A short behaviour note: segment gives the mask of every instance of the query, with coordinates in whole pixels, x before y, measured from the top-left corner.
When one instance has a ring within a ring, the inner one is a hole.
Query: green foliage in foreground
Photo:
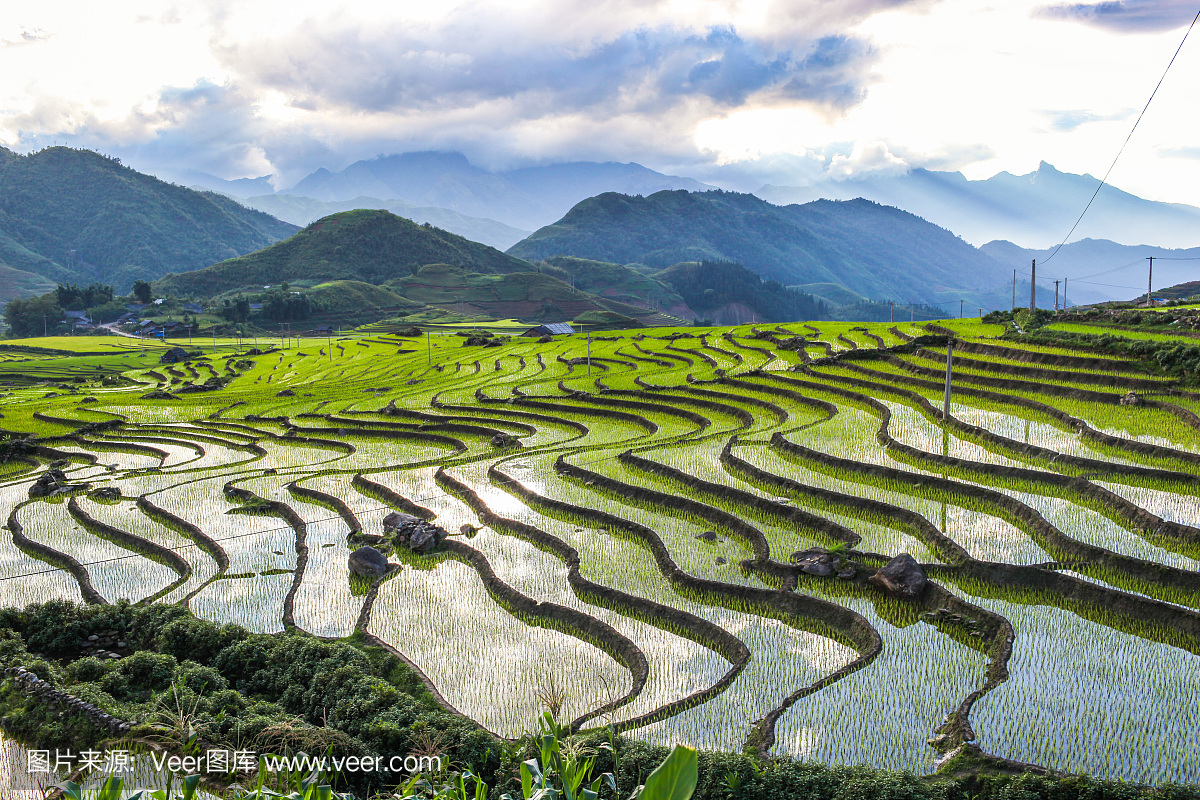
[[[305,633],[252,634],[233,624],[219,625],[194,618],[180,606],[78,606],[63,600],[25,608],[0,610],[0,667],[23,666],[58,688],[135,724],[130,736],[155,739],[181,751],[191,744],[276,754],[327,753],[339,757],[413,752],[432,734],[450,759],[491,772],[499,766],[500,745],[475,723],[442,710],[410,669],[385,651],[353,641],[328,642]],[[108,734],[77,715],[58,716],[57,710],[29,699],[9,679],[0,684],[0,710],[8,734],[44,749],[97,749]],[[126,631],[127,642],[136,652],[116,661],[79,656],[80,642],[93,633],[110,629]],[[360,790],[387,783],[389,776],[359,773],[349,776]]]
[[[952,777],[927,778],[863,767],[837,767],[779,759],[762,760],[740,753],[673,750],[619,737],[610,731],[572,737],[547,714],[538,733],[513,742],[499,741],[470,721],[440,710],[409,668],[384,651],[353,641],[328,642],[304,633],[251,634],[238,627],[198,620],[177,606],[87,606],[55,601],[22,609],[0,609],[0,667],[24,666],[52,684],[137,724],[130,737],[154,739],[178,751],[219,746],[286,754],[325,753],[335,756],[410,753],[435,744],[450,761],[443,774],[411,776],[397,797],[454,800],[536,800],[635,797],[639,800],[750,798],[765,800],[892,798],[899,800],[1064,800],[1068,798],[1197,800],[1200,789],[1170,785],[1151,788],[1081,777],[1061,778],[993,773],[963,754],[948,765]],[[0,710],[7,734],[42,749],[100,747],[107,737],[81,718],[65,716],[27,698],[7,679],[0,683]],[[260,773],[259,784],[243,800],[334,798],[328,775],[284,776],[284,786],[266,787]],[[77,657],[80,639],[109,628],[123,629],[136,652],[116,662]],[[400,781],[346,774],[347,796],[364,797]],[[68,798],[110,800],[121,787],[115,780],[92,792],[68,788]],[[188,800],[185,793],[145,792],[140,800]]]

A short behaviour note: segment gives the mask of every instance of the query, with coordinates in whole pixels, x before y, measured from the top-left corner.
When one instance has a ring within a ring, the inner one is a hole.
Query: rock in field
[[[415,523],[421,521],[416,517],[412,515],[397,512],[391,512],[382,519],[382,527],[386,533],[393,533],[402,525]]]
[[[89,489],[89,484],[69,484],[62,470],[55,468],[50,468],[38,478],[36,482],[29,488],[28,493],[29,498],[39,498]]]
[[[1123,406],[1139,406],[1143,405],[1143,399],[1134,391],[1130,391],[1120,399],[1119,404]]]
[[[427,553],[436,549],[449,533],[443,528],[414,516],[393,511],[383,519],[384,533],[392,538],[396,544],[405,546],[411,551],[419,553]]]
[[[383,553],[371,546],[362,546],[348,556],[348,565],[351,573],[357,575],[365,577],[377,577],[382,575],[386,572],[388,562]]]
[[[923,569],[909,553],[903,553],[896,556],[870,578],[870,582],[882,588],[893,596],[905,599],[916,599],[924,590],[927,580]]]
[[[818,577],[827,577],[835,573],[834,555],[824,548],[816,548],[793,553],[789,560],[806,574]]]
[[[521,443],[517,437],[505,432],[499,432],[492,437],[490,441],[492,446],[499,449],[503,449],[513,447],[520,447]]]

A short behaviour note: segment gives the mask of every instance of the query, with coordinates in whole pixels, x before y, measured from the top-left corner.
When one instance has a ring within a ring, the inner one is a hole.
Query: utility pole
[[[1015,268],[1013,271],[1012,302],[1011,308],[1014,312],[1016,307],[1015,304],[1016,289],[1017,277],[1017,271]]]
[[[48,337],[48,325],[46,315],[47,314],[43,313],[44,331],[44,338]]]
[[[889,301],[889,322],[894,324],[894,301]]]
[[[1057,314],[1059,307],[1059,288],[1060,280],[1055,280],[1055,295],[1054,310]]]
[[[959,318],[963,318],[963,310],[964,302],[961,298],[960,301],[960,313]]]
[[[431,346],[430,331],[426,331],[427,345],[427,364],[430,369],[432,365]]]
[[[1033,258],[1031,268],[1031,285],[1029,310],[1031,314],[1035,312],[1036,302],[1035,290],[1036,282],[1036,259]]]
[[[944,423],[948,420],[950,407],[952,374],[952,364],[954,344],[954,339],[950,337],[947,347],[947,355],[943,418]]]
[[[1063,310],[1065,311],[1067,308],[1067,289],[1068,279],[1064,277],[1063,282]]]
[[[1152,288],[1153,256],[1148,257],[1149,263],[1148,289],[1147,296],[1147,307],[1152,307],[1153,303]]]

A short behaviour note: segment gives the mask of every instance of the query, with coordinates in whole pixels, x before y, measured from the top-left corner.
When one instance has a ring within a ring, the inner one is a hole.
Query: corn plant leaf
[[[694,792],[698,779],[698,757],[695,749],[681,745],[676,745],[666,759],[647,778],[644,786],[637,796],[639,800],[689,800]]]

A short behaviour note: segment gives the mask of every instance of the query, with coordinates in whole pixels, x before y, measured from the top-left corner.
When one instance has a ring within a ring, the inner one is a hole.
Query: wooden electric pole
[[[1059,288],[1060,280],[1055,280],[1055,293],[1054,310],[1056,314],[1058,312],[1059,304]]]

